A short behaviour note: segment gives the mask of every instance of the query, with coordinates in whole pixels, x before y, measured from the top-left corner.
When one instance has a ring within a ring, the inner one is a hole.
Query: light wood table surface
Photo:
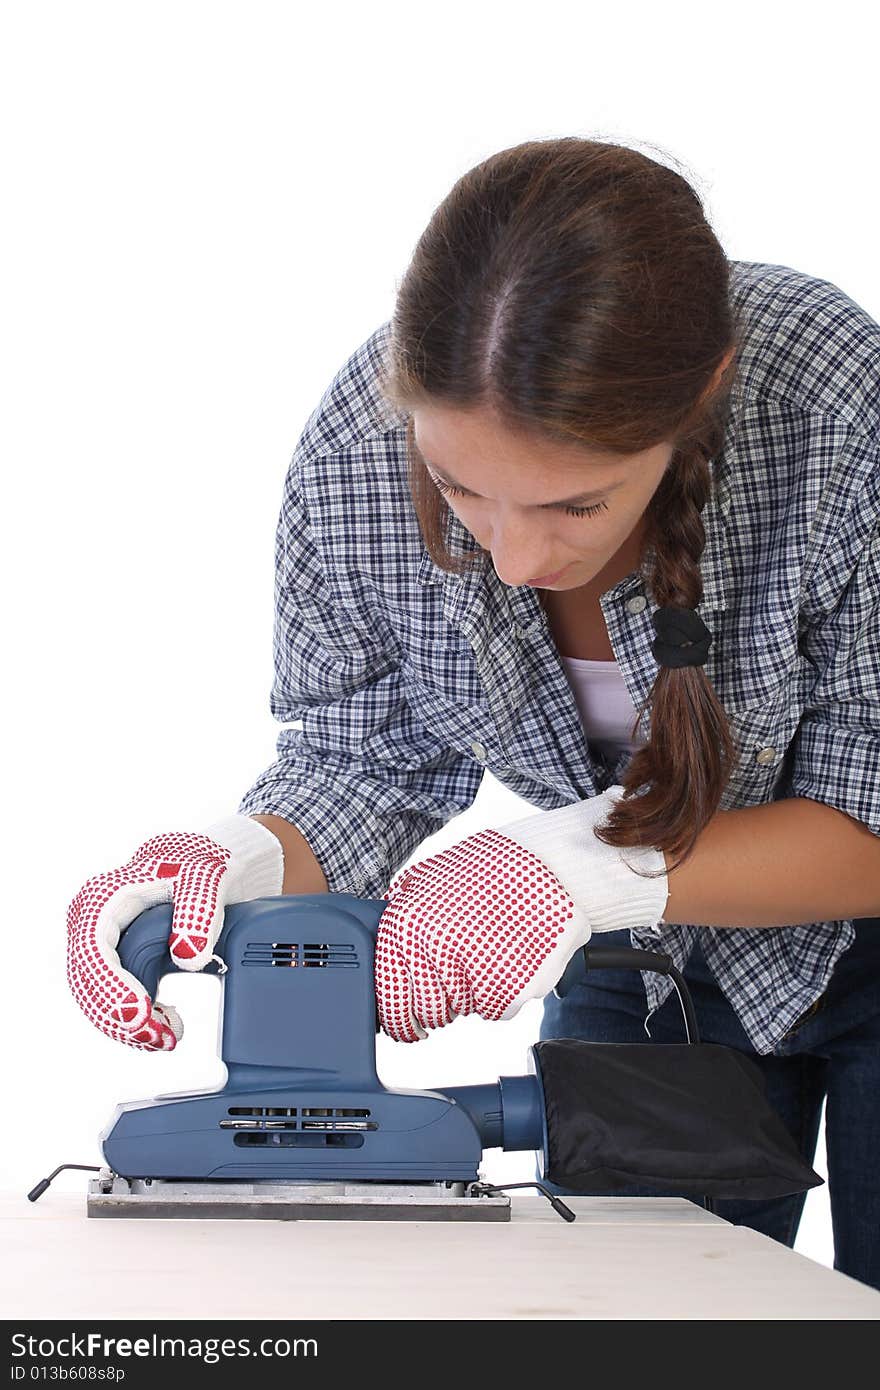
[[[81,1193],[50,1189],[33,1205],[23,1193],[0,1193],[0,1295],[4,1318],[178,1318],[193,1316],[180,1289],[208,1288],[208,1319],[234,1318],[351,1319],[875,1319],[880,1317],[880,1293],[743,1227],[735,1227],[682,1198],[566,1197],[578,1220],[565,1223],[541,1196],[511,1193],[511,1220],[506,1223],[148,1219],[86,1218],[85,1176]]]

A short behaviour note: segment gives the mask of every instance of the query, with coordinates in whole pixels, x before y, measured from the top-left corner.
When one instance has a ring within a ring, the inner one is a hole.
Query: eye
[[[598,503],[580,507],[568,506],[564,507],[565,512],[570,515],[580,517],[596,514],[609,506],[605,500]],[[447,483],[429,472],[432,481],[442,493],[466,497],[472,495],[459,488]]]
[[[607,510],[608,504],[604,500],[598,503],[579,507],[567,506],[564,509],[566,513],[573,516],[582,517],[589,515],[594,515],[603,510]]]

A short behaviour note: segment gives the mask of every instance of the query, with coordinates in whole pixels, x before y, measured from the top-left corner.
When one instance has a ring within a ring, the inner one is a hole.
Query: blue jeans
[[[807,1162],[813,1163],[823,1100],[827,1101],[825,1130],[835,1269],[880,1290],[880,918],[855,920],[856,939],[838,962],[823,996],[796,1022],[770,1055],[756,1055],[733,1009],[713,979],[698,942],[683,973],[693,1000],[702,1041],[730,1046],[748,1055],[764,1074],[768,1100],[784,1122]],[[575,1038],[598,1042],[686,1042],[682,1013],[675,990],[649,1019],[650,1039],[644,1029],[647,1007],[643,978],[637,970],[598,969],[584,974],[562,1000],[551,992],[545,997],[540,1039]],[[734,1224],[747,1226],[791,1247],[795,1240],[806,1193],[759,1201],[715,1199],[714,1211]],[[602,933],[597,945],[630,946],[628,931]],[[632,1186],[616,1195],[658,1195],[649,1188]],[[578,1196],[575,1190],[546,1183],[550,1191]]]

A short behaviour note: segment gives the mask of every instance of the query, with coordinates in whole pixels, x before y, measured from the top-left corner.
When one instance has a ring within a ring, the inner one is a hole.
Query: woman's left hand
[[[607,815],[622,788],[614,786],[601,795],[529,817],[497,830],[487,829],[401,871],[384,895],[389,904],[379,921],[375,952],[376,996],[382,1030],[397,1041],[416,1042],[461,1015],[476,1012],[489,1021],[512,1018],[528,999],[543,997],[556,985],[573,953],[588,942],[593,932],[657,924],[668,898],[665,856],[655,849],[615,849],[594,837],[592,828]],[[647,879],[634,869],[655,873]]]

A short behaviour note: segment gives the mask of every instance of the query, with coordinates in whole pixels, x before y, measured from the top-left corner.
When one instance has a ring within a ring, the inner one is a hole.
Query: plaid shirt
[[[298,825],[324,870],[330,891],[377,898],[420,843],[473,802],[486,768],[517,795],[547,811],[594,795],[620,780],[629,752],[610,762],[591,747],[535,590],[501,583],[488,557],[481,569],[459,578],[437,568],[424,547],[406,481],[405,420],[379,394],[375,378],[390,326],[386,322],[352,353],[307,421],[286,476],[276,538],[273,716],[284,724],[277,741],[277,758],[240,801],[240,813],[272,812]],[[786,797],[807,797],[832,805],[880,834],[880,327],[838,287],[783,266],[732,261],[731,294],[743,324],[744,340],[723,446],[711,463],[714,495],[704,510],[703,597],[698,609],[714,637],[705,670],[727,711],[740,756],[720,809],[751,806]],[[723,928],[664,924],[631,932],[633,945],[665,950],[682,969],[698,936],[710,968],[758,1052],[769,1053],[824,989],[835,963],[855,937],[851,919],[780,928]],[[620,672],[637,707],[654,683],[652,607],[641,572],[632,573],[601,596],[601,607]],[[474,540],[450,511],[449,540],[453,553],[473,553]],[[673,988],[669,978],[644,973],[650,1012]]]

